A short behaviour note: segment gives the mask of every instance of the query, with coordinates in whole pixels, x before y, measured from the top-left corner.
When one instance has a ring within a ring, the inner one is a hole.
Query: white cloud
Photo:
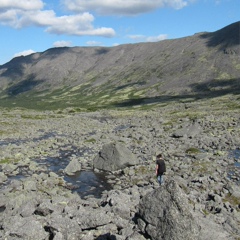
[[[61,0],[66,7],[66,8],[72,11],[78,12],[93,11],[105,15],[135,15],[144,13],[152,11],[159,8],[167,7],[171,7],[175,9],[180,9],[188,5],[188,1],[189,2],[193,0],[139,0],[101,0],[103,1],[95,0]]]
[[[113,37],[115,35],[115,31],[111,28],[107,28],[103,27],[99,28],[94,28],[92,24],[94,20],[94,16],[90,14],[86,12],[86,13],[75,15],[63,16],[54,18],[54,21],[52,21],[52,24],[47,27],[46,31],[50,33],[59,34],[75,35],[80,36],[86,35],[95,36]]]
[[[0,11],[0,23],[4,25],[8,25],[15,28],[22,28],[28,26],[34,25],[39,26],[47,26],[53,24],[56,18],[55,12],[51,10],[45,11],[38,10],[30,11],[24,11],[17,9],[10,9],[5,12],[1,13]]]
[[[2,25],[7,25],[11,26],[15,27],[14,26],[17,21],[17,14],[16,10],[8,10],[4,12],[0,12],[0,21]]]
[[[27,15],[31,14],[35,14],[43,9],[44,5],[43,1],[39,0],[1,0],[0,3],[0,24],[4,25],[8,25],[15,28],[20,28],[25,26],[22,22]],[[30,21],[27,25],[31,25]]]
[[[39,0],[1,0],[0,7],[0,24],[10,26],[18,29],[29,26],[35,26],[44,27],[47,32],[54,34],[60,34],[75,35],[79,36],[88,35],[108,37],[113,37],[115,33],[114,29],[105,27],[94,28],[93,21],[94,23],[94,16],[87,12],[72,15],[56,16],[56,13],[52,10],[42,10],[43,2]],[[25,1],[27,3],[24,5]]]
[[[14,57],[25,56],[29,55],[33,53],[35,53],[35,51],[31,49],[27,50],[25,50],[21,52],[14,54],[13,58]]]
[[[161,34],[157,36],[152,36],[136,35],[129,35],[128,37],[136,42],[155,42],[167,39],[167,34]]]
[[[0,3],[0,11],[3,11],[5,9],[11,9],[28,10],[37,10],[42,9],[44,5],[43,1],[39,0],[1,0]]]
[[[71,41],[57,41],[53,43],[53,47],[70,47],[72,45]]]

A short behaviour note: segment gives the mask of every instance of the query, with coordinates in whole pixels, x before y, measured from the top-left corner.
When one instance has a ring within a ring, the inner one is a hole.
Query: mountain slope
[[[160,98],[174,98],[203,97],[231,93],[240,93],[239,81],[240,73],[240,22],[236,22],[215,32],[209,33],[199,33],[188,37],[151,43],[143,43],[122,45],[114,47],[89,47],[53,48],[41,53],[32,54],[28,56],[15,58],[0,67],[0,105],[5,106],[13,105],[27,107],[58,108],[71,106],[87,108],[110,106],[121,106],[125,104],[138,104],[144,102],[154,102]]]

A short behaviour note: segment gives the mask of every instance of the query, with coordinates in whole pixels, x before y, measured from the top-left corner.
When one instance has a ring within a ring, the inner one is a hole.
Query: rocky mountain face
[[[240,52],[240,22],[236,22],[215,32],[205,32],[182,38],[151,43],[144,43],[120,45],[115,47],[90,47],[54,48],[43,52],[15,58],[0,67],[0,106],[17,106],[50,108],[73,107],[83,108],[134,105],[148,102],[153,103],[163,99],[179,97],[183,98],[213,96],[240,92],[239,80],[240,72],[239,58]]]

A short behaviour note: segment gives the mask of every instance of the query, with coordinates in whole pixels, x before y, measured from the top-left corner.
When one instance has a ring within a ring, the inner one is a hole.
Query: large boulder
[[[197,123],[193,123],[193,124],[185,126],[184,126],[181,128],[175,131],[172,136],[176,138],[180,138],[186,136],[188,138],[193,138],[197,135],[199,135],[202,130],[202,127]]]
[[[123,169],[126,167],[131,166],[138,164],[138,160],[136,156],[126,147],[123,144],[119,143],[110,143],[105,145],[104,145],[102,149],[93,160],[93,168],[96,168],[101,170],[110,171],[114,171],[118,170]]]
[[[1,184],[7,180],[9,178],[2,172],[0,172],[0,184]]]
[[[37,239],[42,240],[49,239],[49,235],[42,225],[41,220],[36,220],[34,216],[25,217],[25,218],[18,216],[13,216],[9,217],[3,221],[3,225],[2,227],[6,233],[7,237],[3,237],[3,239]]]
[[[140,229],[143,233],[148,235],[154,240],[179,240],[181,239],[190,240],[198,239],[199,235],[200,228],[198,224],[194,218],[191,212],[189,204],[185,195],[175,181],[171,180],[164,185],[153,191],[145,195],[141,200],[139,204],[139,214],[138,225]]]

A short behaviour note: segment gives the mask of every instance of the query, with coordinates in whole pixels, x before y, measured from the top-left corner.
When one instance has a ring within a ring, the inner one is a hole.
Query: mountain
[[[105,107],[130,106],[162,102],[166,100],[211,97],[227,94],[240,94],[240,22],[236,22],[215,32],[205,32],[182,38],[162,41],[153,43],[142,43],[121,45],[114,47],[71,47],[53,48],[40,53],[36,53],[23,57],[16,57],[9,62],[0,66],[0,106],[19,106],[33,108],[51,109],[70,107],[75,107],[91,109]]]

